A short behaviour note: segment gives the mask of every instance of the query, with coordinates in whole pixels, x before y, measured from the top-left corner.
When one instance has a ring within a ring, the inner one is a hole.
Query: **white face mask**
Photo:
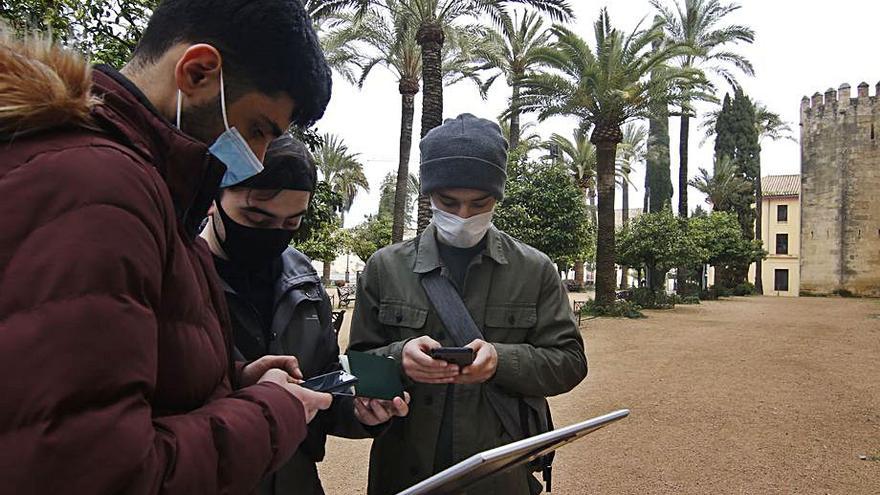
[[[439,239],[445,244],[459,248],[469,248],[474,246],[482,240],[491,226],[494,210],[470,217],[466,219],[439,209],[432,202],[433,218],[432,222],[436,228]]]

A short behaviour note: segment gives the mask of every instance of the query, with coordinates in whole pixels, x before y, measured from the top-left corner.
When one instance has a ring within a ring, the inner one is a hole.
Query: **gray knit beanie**
[[[447,119],[444,124],[429,131],[420,143],[421,159],[420,170],[421,192],[427,194],[440,189],[462,188],[488,191],[499,200],[503,198],[506,180],[507,156],[508,145],[499,126],[494,122],[466,113],[452,119]]]

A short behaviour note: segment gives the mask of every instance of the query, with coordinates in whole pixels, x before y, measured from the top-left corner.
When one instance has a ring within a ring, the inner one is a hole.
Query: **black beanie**
[[[458,188],[482,190],[489,192],[498,199],[503,199],[506,179],[507,157],[508,144],[500,128],[495,122],[464,113],[453,119],[447,119],[444,124],[429,131],[420,143],[421,159],[420,170],[421,192],[426,195],[436,190]]]

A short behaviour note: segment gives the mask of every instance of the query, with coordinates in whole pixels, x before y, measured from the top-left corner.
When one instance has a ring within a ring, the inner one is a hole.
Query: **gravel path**
[[[590,365],[590,376],[571,393],[551,399],[556,425],[564,425],[625,407],[632,409],[632,416],[559,451],[554,468],[554,494],[612,493],[729,494],[795,493],[802,494],[879,494],[880,484],[880,301],[828,298],[737,298],[649,314],[648,320],[603,319],[586,321],[583,328]],[[320,467],[327,494],[364,494],[370,442],[333,439],[328,444],[327,460]]]

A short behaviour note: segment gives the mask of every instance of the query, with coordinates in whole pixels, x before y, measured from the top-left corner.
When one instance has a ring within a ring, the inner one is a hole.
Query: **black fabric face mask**
[[[293,230],[258,228],[246,226],[236,222],[228,216],[218,198],[216,202],[218,211],[222,220],[226,234],[225,241],[221,239],[216,227],[216,223],[212,222],[216,238],[231,261],[243,266],[254,268],[265,267],[280,256],[288,246],[294,234]]]

